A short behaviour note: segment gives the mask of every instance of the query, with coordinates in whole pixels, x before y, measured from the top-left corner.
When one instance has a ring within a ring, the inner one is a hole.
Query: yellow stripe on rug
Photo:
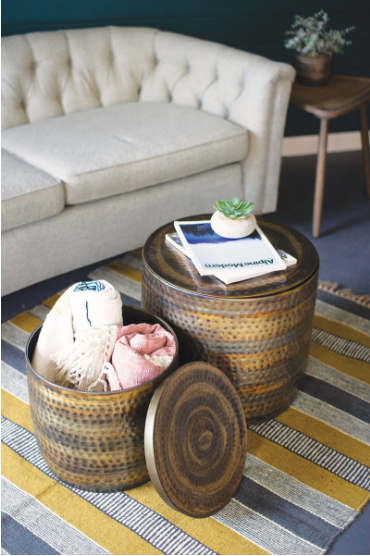
[[[343,479],[296,454],[249,430],[248,433],[248,452],[271,465],[324,494],[358,511],[363,507],[370,498],[370,494],[362,488],[352,484]]]
[[[309,354],[312,356],[326,364],[331,366],[347,375],[362,381],[370,385],[370,364],[336,353],[330,349],[322,346],[314,342],[311,342]]]
[[[34,429],[32,419],[30,406],[2,388],[1,393],[2,415],[11,421],[21,426],[30,432],[34,433]]]
[[[113,554],[142,555],[162,554],[162,553],[129,529],[90,504],[59,483],[53,480],[6,446],[2,444],[2,471],[4,476],[20,488],[34,497],[47,507],[73,526]]]
[[[277,417],[276,420],[284,424],[309,436],[319,442],[365,465],[370,466],[370,447],[364,443],[331,426],[326,423],[302,412],[297,409],[291,407]]]
[[[313,318],[313,325],[318,328],[329,332],[336,335],[353,341],[358,342],[370,348],[370,337],[366,334],[338,321],[335,321],[326,317],[319,315],[316,313]]]
[[[44,301],[42,303],[51,309],[61,296],[62,295],[58,294],[58,293],[48,298]]]
[[[11,320],[12,323],[17,326],[21,329],[28,333],[32,333],[35,328],[40,325],[43,321],[36,317],[25,311],[25,312],[21,313],[12,319]]]
[[[129,252],[141,259],[142,257],[143,246],[139,248],[135,249]]]
[[[120,261],[116,260],[104,266],[118,273],[139,283],[143,282],[142,281],[142,275],[141,271],[134,268]]]

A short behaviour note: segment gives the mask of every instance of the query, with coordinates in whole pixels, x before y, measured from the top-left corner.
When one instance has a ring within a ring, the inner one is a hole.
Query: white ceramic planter
[[[254,215],[252,214],[242,219],[229,219],[217,210],[211,217],[211,227],[217,234],[225,238],[236,239],[248,236],[256,229],[256,220]]]

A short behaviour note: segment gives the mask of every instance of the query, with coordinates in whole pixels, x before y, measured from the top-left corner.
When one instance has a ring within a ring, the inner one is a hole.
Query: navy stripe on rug
[[[300,387],[301,391],[353,416],[369,424],[370,424],[370,404],[352,394],[348,393],[341,389],[335,386],[310,375],[304,375]]]
[[[26,367],[25,355],[24,351],[23,351],[2,339],[1,342],[1,358],[4,362],[26,375],[27,374]]]
[[[1,517],[2,540],[1,544],[3,549],[5,549],[8,554],[17,555],[54,555],[61,554],[44,541],[35,535],[5,512],[1,512]]]
[[[370,308],[365,307],[355,302],[350,300],[328,292],[318,289],[317,292],[317,298],[323,301],[336,307],[349,312],[370,320]]]
[[[299,537],[322,548],[327,546],[328,538],[332,538],[340,533],[341,529],[334,526],[326,521],[276,494],[249,478],[243,477],[240,486],[233,497],[239,502]]]

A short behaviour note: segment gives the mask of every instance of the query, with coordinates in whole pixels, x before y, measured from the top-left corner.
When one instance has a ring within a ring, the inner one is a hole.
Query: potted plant
[[[220,236],[232,239],[240,238],[249,235],[255,230],[256,224],[256,220],[254,216],[251,212],[253,208],[253,203],[241,201],[238,197],[235,197],[230,200],[221,200],[217,201],[214,207],[217,211],[212,215],[211,222],[211,227]]]
[[[285,33],[293,36],[285,41],[285,48],[296,50],[296,58],[295,65],[297,72],[297,81],[305,85],[312,86],[321,86],[327,83],[331,76],[334,53],[342,53],[342,47],[351,44],[351,41],[345,40],[345,35],[354,29],[354,26],[343,30],[327,30],[326,26],[329,20],[328,14],[322,10],[312,16],[306,18],[298,15],[296,15],[291,31]]]

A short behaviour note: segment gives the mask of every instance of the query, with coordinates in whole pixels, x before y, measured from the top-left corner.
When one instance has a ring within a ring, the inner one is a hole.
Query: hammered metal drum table
[[[227,285],[212,276],[201,277],[190,260],[165,240],[165,234],[175,232],[172,222],[155,231],[148,239],[143,250],[143,308],[161,317],[173,326],[179,341],[180,364],[202,360],[214,365],[228,376],[240,397],[246,419],[250,421],[264,420],[276,416],[288,407],[295,398],[308,356],[316,295],[319,260],[316,250],[309,240],[300,233],[259,217],[258,224],[274,246],[281,248],[297,259],[297,264],[285,270],[245,281]],[[199,215],[185,220],[207,220],[211,215]]]

